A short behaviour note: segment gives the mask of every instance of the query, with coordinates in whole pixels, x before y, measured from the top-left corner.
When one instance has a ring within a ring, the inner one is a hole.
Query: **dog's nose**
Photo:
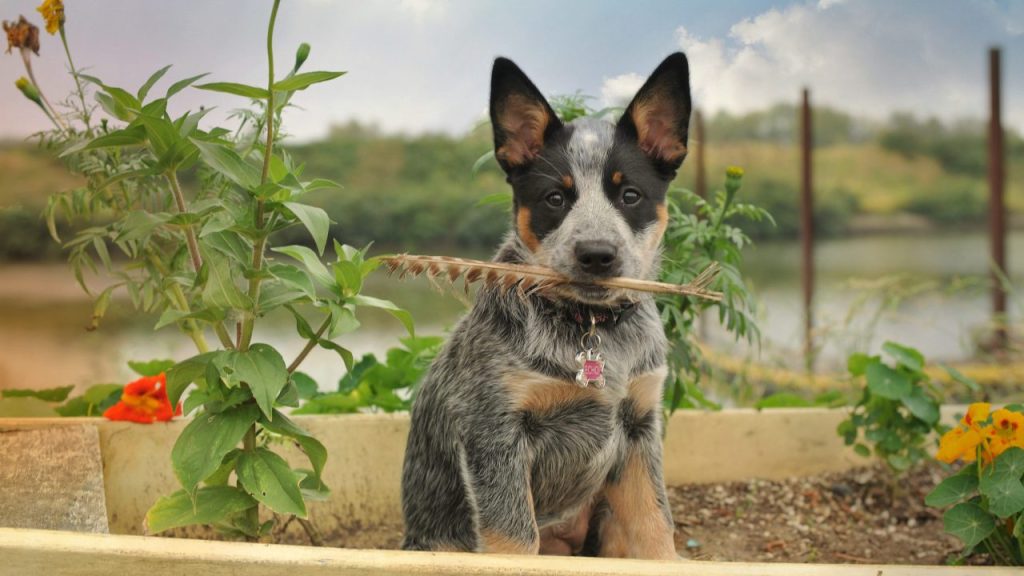
[[[588,274],[608,276],[615,274],[618,270],[617,247],[613,244],[603,241],[586,241],[577,243],[574,250],[577,261],[581,269]]]

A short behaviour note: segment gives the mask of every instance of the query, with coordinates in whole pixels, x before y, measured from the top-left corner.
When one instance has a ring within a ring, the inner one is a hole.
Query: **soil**
[[[882,464],[848,471],[774,481],[756,480],[729,483],[682,485],[668,489],[676,527],[676,548],[683,557],[701,560],[769,562],[900,564],[939,565],[953,557],[962,549],[957,539],[944,533],[940,511],[924,506],[924,496],[946,475],[937,464],[918,467],[892,484],[892,475]],[[396,549],[401,541],[401,525],[371,527],[350,527],[323,536],[326,545],[334,547]],[[309,540],[296,522],[278,534],[278,541],[307,544]]]

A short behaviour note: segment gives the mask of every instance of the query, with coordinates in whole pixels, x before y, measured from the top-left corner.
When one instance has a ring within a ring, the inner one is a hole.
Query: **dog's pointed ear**
[[[492,71],[490,103],[490,115],[493,129],[496,159],[506,172],[529,165],[539,152],[547,138],[563,125],[542,94],[518,66],[509,59],[500,57],[495,60]]]
[[[641,150],[657,164],[670,172],[678,169],[687,153],[688,126],[691,112],[691,97],[689,83],[689,71],[687,58],[681,51],[669,56],[659,65],[640,89],[625,111],[618,124],[618,130],[636,142]]]

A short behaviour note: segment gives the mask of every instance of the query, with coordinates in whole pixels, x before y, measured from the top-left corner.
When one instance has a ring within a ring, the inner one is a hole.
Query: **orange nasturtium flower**
[[[42,4],[37,7],[37,11],[42,15],[45,21],[47,32],[52,35],[56,34],[65,20],[63,0],[44,0]]]
[[[1017,447],[1024,448],[1024,414],[1009,411],[1005,409],[999,409],[992,414],[992,424],[988,431],[989,448],[993,456],[997,456],[1011,447]]]
[[[167,394],[165,373],[161,373],[157,376],[142,378],[125,386],[120,401],[104,412],[104,417],[111,420],[128,421],[147,424],[157,421],[169,421],[176,415],[182,415],[181,404],[172,410]]]

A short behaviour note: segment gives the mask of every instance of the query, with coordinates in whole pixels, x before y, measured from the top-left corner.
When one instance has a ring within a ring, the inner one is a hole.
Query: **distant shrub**
[[[799,234],[799,189],[789,183],[777,180],[766,180],[759,183],[750,185],[750,198],[774,216],[776,227],[765,221],[751,222],[745,229],[752,238],[764,239],[783,238],[796,238]],[[816,236],[825,237],[841,235],[847,231],[851,217],[858,211],[857,198],[843,187],[816,194],[814,216]]]
[[[927,194],[917,195],[911,198],[906,206],[906,211],[926,217],[938,224],[949,225],[968,225],[983,222],[986,214],[987,206],[984,189],[982,182],[949,181],[942,184]]]

